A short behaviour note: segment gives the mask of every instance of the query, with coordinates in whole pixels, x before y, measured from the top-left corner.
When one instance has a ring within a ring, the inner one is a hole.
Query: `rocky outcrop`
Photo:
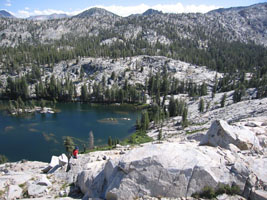
[[[200,143],[200,145],[206,145],[215,146],[213,147],[219,146],[223,148],[229,149],[231,148],[231,144],[236,146],[237,147],[241,150],[252,150],[250,149],[260,150],[261,148],[258,139],[254,133],[245,127],[243,126],[232,126],[228,125],[228,123],[222,120],[217,120],[212,123],[212,124],[209,130],[205,136],[203,138]]]
[[[52,167],[48,174],[44,174],[42,170],[46,168],[48,164],[47,163],[26,161],[25,160],[13,163],[8,163],[0,165],[0,199],[7,200],[19,199],[23,198],[29,198],[52,199],[58,197],[68,196],[70,192],[71,193],[76,195],[76,198],[81,197],[76,187],[69,185],[65,180],[58,177],[54,174],[61,171],[61,172],[66,174],[66,167],[65,158],[66,156],[62,154],[61,156],[54,156],[49,166],[53,166],[58,169],[52,173],[53,169]],[[65,165],[60,167],[56,167],[61,164],[65,162]]]
[[[61,167],[66,166],[64,165],[68,164],[68,159],[66,155],[64,154],[63,154],[59,156],[52,156],[50,163],[46,168],[45,168],[41,170],[45,173],[53,173],[58,169]]]
[[[87,86],[91,85],[91,90],[94,83],[100,83],[105,76],[106,81],[106,87],[110,88],[116,85],[121,87],[127,78],[129,85],[133,85],[140,84],[145,86],[146,78],[151,74],[155,75],[162,70],[165,65],[172,75],[180,80],[191,80],[195,83],[200,84],[204,81],[208,84],[212,84],[215,76],[217,73],[218,78],[223,76],[222,74],[215,71],[210,70],[203,66],[199,66],[161,56],[134,56],[136,57],[119,58],[115,60],[108,58],[91,58],[93,57],[82,58],[77,64],[75,60],[69,60],[60,62],[54,66],[51,72],[51,68],[41,67],[44,72],[41,78],[43,82],[47,79],[49,79],[53,76],[58,80],[64,80],[68,79],[75,83],[78,96],[81,95],[81,88],[85,83]],[[35,112],[33,111],[48,113],[56,112],[53,109],[36,107],[36,109],[27,109],[27,112]],[[4,73],[0,75],[0,81],[2,82],[2,86],[0,86],[0,90],[6,86],[8,75]],[[29,87],[29,92],[31,97],[35,97],[35,86],[34,84]],[[25,71],[20,73],[19,76],[23,76],[30,70],[30,68]],[[116,76],[115,80],[110,79],[113,72],[115,72]],[[82,80],[81,77],[80,71],[84,71],[83,78]],[[19,75],[15,75],[10,77],[14,79]]]
[[[194,192],[201,192],[204,187],[208,186],[216,189],[222,184],[238,186],[243,197],[222,195],[216,198],[221,199],[249,198],[253,200],[266,199],[267,183],[267,172],[266,167],[267,163],[266,148],[257,141],[257,137],[264,134],[266,118],[262,117],[255,119],[245,119],[232,125],[220,120],[213,122],[206,135],[198,134],[196,139],[183,139],[168,141],[164,140],[160,143],[149,143],[133,148],[118,145],[114,150],[99,152],[93,152],[89,154],[79,155],[78,159],[67,159],[66,155],[53,156],[47,170],[43,170],[47,167],[47,163],[31,162],[25,161],[0,165],[0,192],[5,195],[0,197],[6,199],[15,199],[24,197],[45,199],[65,196],[76,194],[72,197],[85,199],[96,198],[111,200],[116,199],[154,199],[158,197],[166,197],[166,199],[175,199],[189,198]],[[41,174],[42,170],[48,174]],[[198,144],[201,138],[201,145]]]
[[[198,147],[190,143],[181,144],[177,143],[172,144],[152,145],[148,145],[142,148],[136,149],[125,155],[120,161],[116,169],[112,175],[113,179],[108,186],[105,195],[107,199],[133,199],[144,195],[155,196],[177,197],[190,196],[195,192],[200,191],[205,185],[215,186],[220,182],[227,184],[232,184],[232,181],[241,183],[236,177],[232,176],[226,166],[221,167],[221,163],[226,162],[221,154],[214,152],[212,148],[208,147]],[[240,184],[241,188],[245,185]]]
[[[188,197],[196,192],[200,192],[206,185],[215,188],[221,184],[236,185],[240,188],[240,194],[247,198],[254,198],[256,191],[262,191],[256,193],[263,194],[266,187],[266,176],[267,171],[264,167],[267,161],[266,156],[259,154],[255,151],[261,148],[255,134],[249,130],[241,126],[231,126],[224,121],[215,121],[203,139],[201,146],[196,142],[192,141],[178,142],[165,142],[161,144],[147,144],[142,147],[134,149],[120,157],[107,161],[105,165],[95,170],[82,171],[77,178],[77,184],[85,195],[92,198],[99,197],[109,199],[134,199],[146,196],[156,197],[160,196],[169,197]],[[219,132],[218,138],[213,139],[212,134],[216,134]],[[211,141],[205,143],[204,141]]]

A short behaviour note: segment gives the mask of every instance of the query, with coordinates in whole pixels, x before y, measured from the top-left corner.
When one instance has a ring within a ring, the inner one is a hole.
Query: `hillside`
[[[78,159],[68,158],[63,154],[51,157],[51,163],[24,160],[0,165],[0,199],[19,199],[23,198],[48,199],[93,199],[122,200],[127,199],[154,200],[163,197],[169,200],[176,198],[180,200],[205,198],[228,199],[247,199],[256,200],[267,199],[267,37],[267,2],[246,7],[219,9],[203,14],[196,13],[182,14],[164,13],[151,9],[142,14],[122,17],[100,8],[92,8],[72,17],[46,16],[39,16],[41,20],[35,20],[0,17],[0,100],[9,100],[6,112],[15,118],[38,105],[43,111],[45,102],[77,102],[83,104],[93,104],[116,105],[131,104],[136,108],[142,108],[141,116],[136,120],[135,128],[136,132],[117,145],[109,144],[109,147],[100,147],[106,151],[99,151],[95,148],[89,153],[79,154]],[[60,117],[52,111],[49,116]],[[43,112],[42,117],[47,115]]]
[[[65,19],[40,22],[31,22],[21,19],[12,20],[8,19],[1,19],[0,24],[1,34],[5,33],[6,37],[5,41],[1,41],[0,46],[18,46],[19,42],[23,43],[28,42],[34,43],[39,40],[41,43],[52,42],[67,37],[98,36],[102,30],[107,35],[101,35],[102,39],[107,39],[113,35],[121,39],[125,42],[129,40],[141,39],[155,45],[157,41],[165,45],[172,43],[174,38],[188,39],[200,41],[205,44],[206,40],[210,40],[215,38],[230,41],[240,41],[246,43],[252,41],[258,44],[266,46],[266,20],[267,4],[263,3],[247,7],[237,9],[233,8],[227,9],[222,9],[218,11],[212,11],[206,14],[172,14],[157,12],[150,10],[142,15],[134,15],[127,17],[120,17],[103,9],[95,8],[90,9],[78,15],[68,19]],[[152,13],[154,14],[153,18],[146,15]],[[10,33],[16,32],[16,36]],[[22,40],[18,41],[19,37]]]
[[[4,10],[0,10],[0,18],[15,18],[13,15],[8,12]]]
[[[267,98],[259,100],[249,100],[236,104],[228,100],[224,108],[218,108],[215,103],[210,110],[200,113],[192,108],[189,118],[190,125],[182,131],[179,124],[180,118],[171,118],[164,122],[161,140],[139,145],[123,146],[119,145],[108,151],[98,151],[79,155],[77,159],[70,159],[70,163],[67,168],[67,156],[53,157],[50,163],[33,162],[24,160],[0,165],[0,197],[4,199],[27,198],[36,198],[84,199],[95,198],[111,200],[116,199],[141,199],[152,200],[159,196],[169,200],[177,198],[198,199],[197,193],[201,193],[204,187],[215,188],[217,199],[225,198],[236,199],[250,199],[254,200],[266,198],[266,151],[267,137],[266,132]],[[157,138],[160,128],[151,123],[149,129],[149,134]],[[193,118],[196,113],[205,119],[201,124]],[[217,118],[225,118],[228,122],[221,120],[212,121]],[[216,94],[214,100],[219,99],[222,94]],[[216,195],[209,191],[206,195]],[[229,196],[222,194],[226,192]]]

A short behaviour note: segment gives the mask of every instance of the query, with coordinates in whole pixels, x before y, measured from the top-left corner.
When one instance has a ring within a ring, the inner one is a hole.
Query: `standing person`
[[[75,146],[75,148],[72,153],[73,154],[73,158],[77,159],[78,155],[79,148],[77,147],[79,146]]]

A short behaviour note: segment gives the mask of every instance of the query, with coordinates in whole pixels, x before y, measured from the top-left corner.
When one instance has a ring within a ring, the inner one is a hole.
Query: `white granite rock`
[[[9,188],[7,198],[9,200],[17,199],[21,197],[22,195],[22,191],[23,191],[19,186],[15,185],[13,185],[9,186]]]
[[[250,172],[242,162],[235,162],[235,156],[230,151],[212,147],[204,146],[198,146],[197,143],[187,143],[174,143],[152,144],[144,145],[144,147],[134,149],[124,155],[118,160],[112,161],[108,161],[102,171],[97,170],[97,174],[93,169],[87,171],[83,171],[77,178],[77,184],[81,189],[83,193],[90,197],[100,197],[108,199],[132,199],[146,195],[153,196],[178,197],[191,196],[192,193],[201,191],[203,187],[207,185],[215,187],[220,183],[231,185],[234,181],[241,189],[244,189],[245,183],[245,178]],[[228,167],[229,161],[237,163],[235,167]],[[243,173],[241,177],[239,173]]]
[[[36,181],[37,186],[38,185],[45,186],[50,186],[53,184],[47,179],[46,175],[42,175],[39,179],[39,180]]]
[[[178,197],[191,196],[192,193],[201,191],[203,187],[207,185],[215,188],[219,183],[230,184],[234,181],[242,188],[244,185],[237,176],[231,173],[224,163],[226,162],[224,159],[224,154],[219,150],[215,150],[211,147],[199,147],[191,143],[186,143],[182,144],[176,143],[169,143],[171,144],[152,145],[148,145],[142,148],[135,149],[124,156],[120,161],[119,165],[113,173],[111,182],[106,191],[106,198],[111,199],[115,198],[120,199],[133,199],[145,195],[153,196]]]
[[[47,191],[47,186],[37,185],[38,184],[31,183],[30,185],[29,183],[28,190],[28,195],[32,197],[42,197]]]
[[[266,200],[267,198],[267,191],[261,190],[254,190],[256,191],[252,191],[251,198],[253,200]]]
[[[209,130],[205,136],[202,139],[200,143],[202,145],[220,146],[220,147],[224,148],[229,149],[229,144],[233,144],[239,148],[240,150],[261,149],[258,139],[254,133],[245,127],[243,126],[231,126],[225,121],[221,120],[217,120],[212,123],[212,124]]]

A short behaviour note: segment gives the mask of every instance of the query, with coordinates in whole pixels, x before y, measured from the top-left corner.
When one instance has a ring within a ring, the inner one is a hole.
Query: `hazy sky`
[[[2,9],[6,10],[10,12],[17,17],[27,17],[33,15],[37,15],[57,13],[65,13],[70,15],[74,15],[79,13],[87,9],[94,7],[99,7],[104,8],[108,10],[121,16],[127,16],[131,14],[142,13],[150,8],[156,9],[165,12],[179,13],[184,12],[199,12],[204,13],[217,8],[223,8],[241,6],[246,6],[254,4],[263,2],[267,2],[267,0],[222,0],[218,1],[206,0],[148,0],[136,0],[132,1],[124,0],[61,0],[0,0],[0,10]]]

